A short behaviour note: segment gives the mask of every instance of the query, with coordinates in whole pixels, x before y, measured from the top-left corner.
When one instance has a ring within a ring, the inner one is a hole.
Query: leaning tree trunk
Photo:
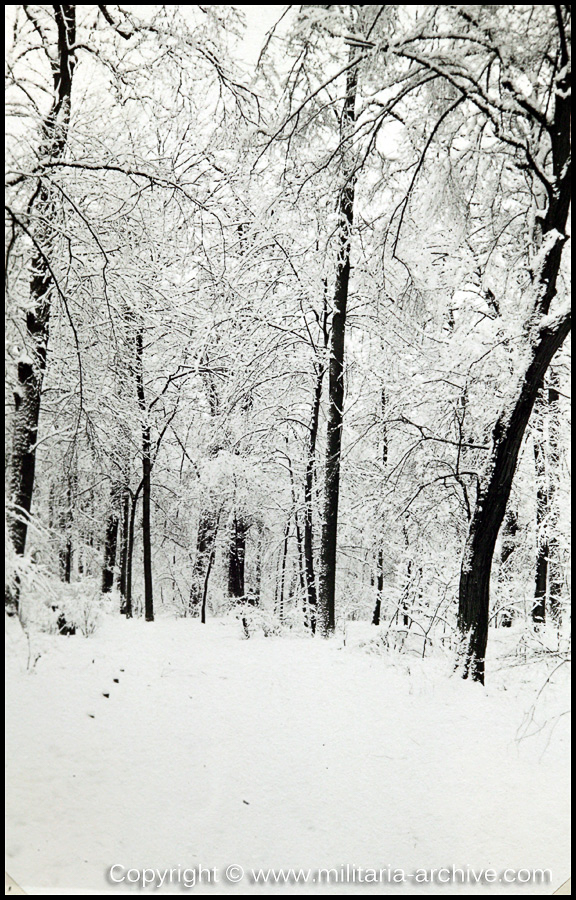
[[[327,438],[325,472],[325,497],[320,557],[319,588],[322,623],[322,632],[326,637],[333,632],[335,627],[335,598],[341,451],[343,419],[345,336],[351,262],[351,232],[354,214],[355,176],[353,164],[345,165],[344,175],[345,181],[339,200],[339,252],[335,284],[330,345]],[[357,86],[357,67],[348,70],[342,122],[342,141],[347,142],[354,127]],[[354,51],[351,46],[350,57],[353,62]],[[343,153],[347,156],[351,150],[344,148]]]
[[[12,451],[12,497],[14,512],[11,523],[11,535],[16,553],[22,557],[26,547],[27,531],[35,481],[36,448],[42,389],[46,367],[50,317],[51,291],[54,285],[53,270],[50,261],[57,236],[55,224],[57,209],[49,185],[41,178],[32,204],[30,221],[39,223],[33,232],[26,228],[33,244],[29,303],[26,316],[26,352],[18,364]],[[75,65],[76,21],[76,7],[72,5],[53,5],[58,35],[57,58],[53,64],[54,96],[50,110],[44,122],[39,158],[45,164],[61,159],[65,151],[68,133],[73,73]],[[10,613],[18,610],[17,591],[7,599]],[[14,216],[15,225],[21,226]]]
[[[487,472],[479,486],[476,506],[471,522],[460,577],[458,624],[462,639],[461,664],[463,676],[484,683],[489,614],[489,592],[491,568],[496,539],[504,517],[516,468],[519,452],[526,428],[546,372],[554,355],[562,345],[570,331],[571,315],[566,313],[543,325],[532,344],[530,360],[519,395],[512,409],[501,413],[493,433],[493,448]]]
[[[549,316],[550,306],[556,294],[564,247],[567,239],[566,228],[571,199],[571,108],[570,85],[571,75],[567,43],[563,38],[560,49],[560,69],[557,77],[552,120],[548,130],[551,146],[550,158],[552,167],[547,209],[541,227],[542,240],[533,279],[533,288],[535,292],[534,315],[529,332],[529,355],[528,364],[515,404],[501,414],[494,428],[492,453],[486,472],[479,484],[476,507],[471,519],[460,578],[458,623],[462,639],[461,670],[463,677],[484,682],[489,613],[489,588],[491,568],[496,539],[505,514],[522,441],[537,396],[554,355],[561,347],[571,328],[571,316],[568,311],[553,317]]]

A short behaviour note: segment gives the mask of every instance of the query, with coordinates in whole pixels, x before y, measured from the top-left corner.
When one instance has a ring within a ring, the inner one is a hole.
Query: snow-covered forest
[[[8,685],[8,871],[30,893],[122,892],[147,885],[120,875],[123,870],[214,867],[213,893],[350,893],[351,878],[258,884],[250,868],[403,868],[408,879],[368,880],[363,892],[412,892],[417,868],[494,866],[499,882],[422,879],[427,893],[552,893],[568,876],[566,795],[570,659],[569,496],[570,360],[570,5],[6,6],[5,378],[6,606]],[[501,882],[504,869],[551,869],[547,889],[535,878]],[[174,876],[150,887],[179,894],[184,882]]]

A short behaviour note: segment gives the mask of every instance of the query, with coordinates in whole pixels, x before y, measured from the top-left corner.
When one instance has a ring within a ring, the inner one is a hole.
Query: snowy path
[[[567,878],[567,792],[561,783],[565,747],[558,738],[543,758],[514,740],[521,715],[506,692],[490,693],[417,666],[409,678],[405,667],[325,642],[296,639],[242,639],[234,623],[214,622],[203,628],[196,621],[163,621],[154,623],[110,621],[92,638],[56,639],[33,673],[12,673],[7,705],[8,821],[7,870],[26,890],[50,894],[40,883],[61,891],[101,893],[130,890],[126,885],[114,888],[104,876],[114,863],[128,867],[255,867],[359,867],[417,869],[443,866],[552,869],[554,887]],[[406,884],[373,886],[374,893],[495,893],[494,887]],[[269,886],[263,893],[368,893],[371,885],[314,888]],[[258,890],[246,880],[236,886],[222,883],[201,888],[206,893],[252,893]],[[506,893],[552,893],[552,887],[509,885]]]

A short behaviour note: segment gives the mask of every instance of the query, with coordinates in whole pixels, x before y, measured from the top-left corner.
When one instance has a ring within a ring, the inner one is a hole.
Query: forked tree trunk
[[[344,386],[345,334],[351,263],[351,233],[354,215],[355,175],[353,164],[345,165],[344,174],[345,182],[339,198],[339,242],[330,343],[327,438],[325,474],[325,497],[320,559],[319,588],[323,636],[329,636],[335,630],[335,600],[341,453],[343,418]],[[354,127],[357,89],[357,68],[352,66],[347,73],[346,94],[342,116],[342,141],[347,142]],[[349,62],[353,61],[355,50],[351,46]],[[349,155],[350,149],[345,145],[344,154]]]
[[[12,444],[12,499],[14,510],[10,525],[12,539],[16,553],[21,556],[25,553],[28,525],[35,481],[36,448],[42,389],[46,367],[51,299],[50,295],[54,282],[50,260],[57,234],[56,222],[57,210],[52,194],[45,181],[41,177],[31,208],[32,221],[39,223],[31,235],[33,243],[30,289],[30,299],[26,316],[26,343],[25,352],[17,367],[17,387],[14,394],[15,410]],[[42,141],[39,156],[43,163],[62,159],[66,145],[70,115],[70,105],[75,59],[74,47],[76,40],[76,7],[72,5],[53,5],[58,35],[56,61],[53,67],[54,97],[51,108],[43,124]],[[18,588],[6,598],[8,611],[13,614],[18,608]]]

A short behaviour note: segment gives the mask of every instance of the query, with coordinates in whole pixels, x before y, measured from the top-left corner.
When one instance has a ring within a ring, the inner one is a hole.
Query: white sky
[[[247,27],[246,34],[241,47],[238,48],[238,52],[245,61],[253,65],[256,63],[267,33],[280,18],[287,6],[281,5],[261,5],[255,4],[235,5],[243,12],[246,18]]]

